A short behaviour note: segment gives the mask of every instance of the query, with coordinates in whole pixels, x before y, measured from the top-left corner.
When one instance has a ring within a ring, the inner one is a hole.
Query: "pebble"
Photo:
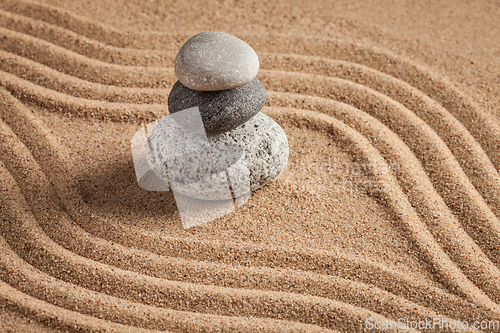
[[[256,78],[249,83],[243,86],[229,90],[213,91],[198,91],[187,88],[178,80],[174,85],[168,98],[168,107],[171,114],[193,107],[198,106],[207,135],[219,133],[231,130],[239,126],[251,118],[259,112],[265,104],[266,98],[266,90],[259,80]]]
[[[200,33],[190,38],[180,49],[175,60],[175,73],[179,81],[185,86],[193,90],[206,91],[212,91],[232,89],[242,86],[251,82],[257,75],[259,68],[259,59],[252,47],[242,40],[226,33],[213,31]]]
[[[187,196],[202,200],[220,200],[231,199],[231,192],[228,192],[227,172],[232,170],[233,177],[231,181],[235,197],[248,194],[263,186],[277,177],[284,170],[288,160],[289,152],[288,140],[282,128],[272,118],[260,112],[241,126],[227,132],[209,136],[207,142],[201,135],[193,135],[174,122],[168,120],[159,122],[149,137],[149,147],[147,155],[148,162],[159,178],[174,185],[176,190]],[[166,174],[158,171],[164,169],[165,162],[168,166],[168,180]]]

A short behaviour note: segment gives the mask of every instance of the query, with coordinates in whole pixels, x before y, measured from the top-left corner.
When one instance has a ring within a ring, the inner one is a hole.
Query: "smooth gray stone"
[[[242,125],[230,131],[224,133],[208,136],[208,141],[204,141],[202,137],[191,134],[180,126],[173,126],[161,121],[153,130],[149,138],[150,148],[147,157],[151,167],[160,179],[167,177],[167,173],[159,171],[169,165],[168,172],[168,179],[164,182],[170,182],[172,188],[187,196],[202,200],[225,200],[247,195],[250,191],[254,191],[276,178],[284,169],[288,160],[289,150],[287,138],[282,128],[273,119],[260,112],[251,119]],[[234,193],[227,192],[229,184]],[[174,151],[165,151],[169,149]]]
[[[193,107],[198,106],[205,129],[208,135],[220,133],[234,129],[248,120],[258,113],[264,105],[266,100],[266,90],[259,80],[256,78],[249,83],[241,87],[227,90],[215,91],[198,91],[190,89],[185,86],[179,81],[175,83],[168,98],[168,107],[171,114]]]
[[[200,33],[192,37],[182,46],[177,55],[175,61],[175,72],[178,79],[187,87],[194,90],[207,91],[213,91],[230,89],[242,86],[252,81],[257,75],[259,68],[259,59],[252,47],[242,40],[226,33],[220,32],[210,31]]]

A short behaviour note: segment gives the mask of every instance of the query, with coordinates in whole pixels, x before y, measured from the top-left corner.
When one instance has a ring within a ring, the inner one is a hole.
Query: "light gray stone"
[[[148,162],[159,178],[167,177],[164,171],[168,165],[168,177],[164,182],[169,183],[184,195],[202,200],[225,200],[242,196],[248,195],[250,191],[254,191],[276,178],[284,170],[288,160],[289,150],[287,138],[283,130],[273,119],[260,112],[242,125],[228,132],[209,136],[206,142],[202,136],[189,134],[182,126],[160,121],[149,137]],[[233,193],[227,192],[230,184]]]
[[[230,131],[224,133],[213,135],[208,137],[211,146],[215,148],[215,151],[224,151],[224,147],[234,145],[238,146],[243,150],[244,160],[249,171],[250,185],[252,191],[256,190],[274,179],[284,170],[288,160],[289,152],[288,140],[284,131],[273,119],[260,112],[242,125]]]
[[[220,32],[210,31],[200,33],[190,38],[181,48],[175,60],[175,72],[177,77],[182,84],[190,89],[202,91],[213,91],[230,89],[242,86],[252,81],[256,76],[259,69],[259,62],[257,54],[247,43],[240,39],[226,33]]]
[[[175,83],[168,98],[168,107],[171,114],[193,107],[198,106],[205,129],[208,135],[224,132],[234,129],[248,120],[260,111],[264,105],[266,100],[266,92],[264,87],[259,80],[256,78],[249,83],[243,86],[227,90],[215,91],[198,91],[187,88],[179,80]]]

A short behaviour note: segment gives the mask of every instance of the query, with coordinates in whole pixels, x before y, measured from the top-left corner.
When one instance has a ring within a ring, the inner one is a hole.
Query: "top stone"
[[[210,31],[200,33],[190,38],[181,48],[175,60],[175,72],[178,79],[183,85],[191,89],[201,91],[214,91],[231,89],[245,85],[252,81],[257,75],[259,68],[259,62],[258,57],[254,50],[246,43],[242,40],[231,35],[221,32]]]

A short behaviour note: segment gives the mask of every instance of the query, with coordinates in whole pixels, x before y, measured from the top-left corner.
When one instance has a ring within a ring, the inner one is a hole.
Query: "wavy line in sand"
[[[76,97],[95,100],[105,101],[114,103],[145,104],[167,104],[169,90],[165,89],[145,88],[133,88],[113,86],[95,83],[77,78],[73,76],[62,73],[33,61],[8,52],[0,51],[0,58],[3,60],[0,64],[0,70],[7,72],[20,78],[40,86]]]
[[[74,32],[46,22],[0,10],[0,27],[16,31],[23,34],[30,35],[87,57],[109,63],[113,63],[121,65],[147,66],[156,67],[163,67],[172,63],[176,54],[174,51],[158,51],[116,47],[105,44]]]
[[[224,297],[217,297],[217,289],[213,287],[208,289],[201,286],[194,285],[185,289],[189,290],[189,296],[182,296],[183,290],[182,286],[172,289],[172,285],[168,290],[155,290],[155,285],[157,289],[162,285],[167,288],[169,284],[167,281],[151,278],[144,276],[137,276],[131,272],[119,274],[119,269],[110,270],[107,266],[88,261],[82,266],[77,262],[86,259],[79,259],[70,252],[61,249],[57,250],[57,246],[48,239],[32,219],[27,216],[18,217],[12,216],[12,223],[19,223],[21,224],[10,226],[20,231],[13,237],[17,239],[14,243],[17,249],[25,247],[30,249],[29,253],[35,253],[39,254],[29,259],[36,261],[38,267],[48,271],[51,275],[58,276],[57,271],[58,262],[66,263],[71,262],[72,266],[66,266],[60,276],[63,280],[68,279],[72,275],[81,284],[87,288],[98,288],[105,291],[109,294],[113,294],[114,290],[105,288],[109,280],[118,280],[122,282],[118,285],[124,284],[125,289],[120,289],[119,294],[123,297],[133,297],[127,294],[126,290],[132,290],[138,294],[141,301],[148,304],[152,303],[158,306],[182,306],[184,297],[184,307],[198,307],[192,303],[194,296],[194,300],[200,302],[199,306],[206,311],[207,303],[217,311],[223,311],[232,307],[238,312],[242,311],[247,314],[256,311],[253,315],[259,315],[266,314],[271,317],[274,309],[281,309],[280,313],[274,314],[281,318],[286,316],[282,309],[296,309],[287,315],[293,316],[293,312],[300,308],[301,303],[296,296],[291,295],[292,299],[295,303],[287,305],[286,298],[282,299],[282,294],[271,294],[275,297],[270,298],[265,301],[265,294],[261,295],[255,295],[256,290],[251,294],[244,293],[241,296],[238,292],[228,303],[227,297],[231,294],[226,287],[221,289],[225,291]],[[338,303],[327,302],[329,309],[321,308],[321,304],[326,305],[319,298],[307,297],[304,304],[310,312],[312,317],[318,320],[318,315],[325,314],[328,316],[321,324],[329,326],[334,325],[336,321],[341,320],[341,322],[352,322],[356,327],[362,324],[368,313],[376,318],[383,319],[375,314],[359,309],[353,312],[353,307],[349,305],[342,305],[338,311],[330,307]],[[156,303],[162,300],[155,299],[159,295],[169,295],[169,299],[170,303]],[[50,288],[49,284],[37,287],[33,286],[34,290]],[[31,283],[37,283],[41,278],[36,279],[30,279]],[[43,262],[48,259],[48,267],[44,267]],[[195,293],[197,288],[202,288],[199,294]],[[104,280],[99,279],[99,275],[104,275]],[[265,303],[266,307],[260,307],[261,302]],[[70,273],[79,266],[81,266],[79,270]],[[51,214],[55,220],[60,213],[57,215]],[[155,298],[147,300],[148,295]],[[77,307],[81,308],[84,304],[80,303]],[[358,316],[364,316],[362,318],[355,320]],[[29,280],[27,276],[24,276],[24,280]],[[244,303],[238,302],[240,297]],[[255,302],[251,302],[251,298],[255,298]],[[127,317],[131,314],[127,313],[123,315]],[[285,304],[279,304],[281,299]],[[40,294],[37,294],[38,297],[44,297]],[[110,320],[119,320],[114,317]],[[314,311],[318,311],[315,317]],[[96,311],[92,308],[91,313]],[[141,298],[141,291],[144,296]],[[131,288],[134,284],[136,288]],[[30,240],[31,242],[23,243]],[[63,255],[65,251],[67,255]],[[221,305],[226,304],[226,307]],[[230,313],[234,315],[237,313]]]
[[[411,60],[395,54],[389,51],[374,47],[369,47],[359,43],[335,41],[323,38],[307,36],[299,36],[291,42],[291,36],[277,33],[269,33],[257,36],[251,34],[239,33],[240,37],[249,40],[251,44],[259,45],[259,49],[266,52],[293,53],[314,56],[321,56],[328,59],[337,59],[362,64],[381,71],[409,83],[437,101],[450,111],[465,125],[487,152],[496,167],[500,170],[500,136],[499,123],[493,118],[482,110],[472,99],[457,88],[448,80],[433,73],[424,67]],[[29,17],[45,21],[107,44],[119,47],[129,47],[133,44],[146,49],[151,45],[138,45],[137,41],[152,40],[155,46],[164,46],[175,45],[174,51],[181,45],[174,44],[183,42],[191,35],[187,33],[183,36],[174,36],[170,33],[123,33],[111,27],[85,19],[65,10],[47,5],[29,3],[24,1],[2,0],[0,4],[1,8]],[[149,37],[143,38],[145,34]]]
[[[482,222],[488,229],[488,231],[492,229],[493,227],[493,231],[495,231],[495,227],[498,228],[498,223],[494,223],[497,221],[494,221],[497,218],[490,216],[492,215],[491,213],[488,220],[488,210],[484,207],[481,208],[481,200],[479,196],[480,195],[476,195],[476,202],[479,201],[479,205],[480,209],[474,209],[474,205],[472,211],[473,212],[479,211],[480,214],[478,219],[478,215],[474,216],[468,216],[466,211],[465,218],[465,219],[478,220]],[[492,237],[492,238],[487,240],[487,242],[480,242],[482,244],[487,244],[487,249],[491,249],[491,248],[495,249],[499,248],[494,245],[497,241],[498,243],[498,238]],[[464,188],[464,186],[466,190],[465,194],[474,193],[474,190],[470,188],[472,187],[467,188],[467,182],[465,187],[462,182],[461,186],[458,186],[458,188]],[[467,269],[469,268],[469,265],[475,261],[469,259],[466,264],[462,264],[461,267]],[[485,222],[481,221],[479,217],[487,215],[487,218]],[[32,93],[32,96],[39,97],[44,94],[38,93]],[[473,234],[477,240],[478,238],[483,236],[481,234],[477,235],[477,233],[473,233]],[[488,271],[492,272],[496,271],[496,267],[491,267]],[[485,275],[481,274],[483,273],[479,274],[475,273],[476,279]],[[286,75],[290,75],[290,73],[281,73],[281,72],[277,75],[281,76]],[[340,89],[337,84],[336,89],[333,89],[337,92],[341,89],[345,89],[345,87],[341,88]],[[483,270],[485,265],[481,266],[479,270],[474,270],[477,272]],[[101,110],[110,109],[105,106],[106,105],[100,108]],[[488,278],[485,283],[480,283],[488,285],[490,281]],[[495,232],[492,232],[488,233],[482,233],[488,235],[495,234]],[[53,101],[51,96],[45,99],[46,100]],[[477,229],[468,227],[469,231],[473,231]],[[18,86],[17,91],[24,91],[27,89],[20,89]],[[413,123],[418,123],[418,119],[412,119],[415,120]],[[456,186],[452,181],[451,183],[451,187]],[[299,87],[297,88],[294,89],[302,90],[304,88]],[[493,186],[485,186],[488,188],[496,188]],[[435,165],[432,165],[431,168],[435,170]],[[64,105],[64,109],[67,110],[67,105]],[[93,110],[89,111],[86,112],[88,113],[93,113]],[[480,241],[484,241],[484,238],[479,238]],[[347,91],[346,96],[347,96],[351,95]],[[417,147],[421,146],[419,143],[418,145],[413,145]],[[443,177],[439,176],[441,177],[436,177],[439,179],[443,179]],[[112,112],[110,113],[116,115],[116,112]],[[435,136],[433,142],[436,142],[436,138]],[[317,77],[314,77],[313,80],[317,80]],[[327,89],[332,89],[329,85]],[[469,202],[467,202],[469,207],[471,206]],[[496,295],[496,291],[491,294]],[[304,78],[304,75],[301,75],[301,78]],[[497,288],[496,287],[491,290],[496,290]],[[489,221],[493,220],[493,223],[493,224]],[[454,245],[455,249],[458,245]],[[489,257],[495,258],[494,254],[493,256]],[[456,256],[460,258],[464,256]],[[424,146],[429,148],[429,145]],[[464,177],[462,177],[466,180],[468,179]],[[50,95],[53,95],[53,93],[50,93]],[[44,105],[47,105],[46,101]],[[408,120],[407,123],[411,123]],[[422,138],[425,135],[421,135]],[[455,200],[456,202],[456,198],[452,198]],[[54,108],[53,104],[51,106]],[[445,188],[445,193],[447,192]],[[496,232],[497,235],[499,233],[497,232]],[[492,274],[495,275],[499,275],[497,274]],[[82,105],[86,105],[85,103]],[[402,131],[403,133],[406,131]],[[477,208],[478,204],[476,204]],[[486,214],[484,213],[486,210]],[[461,214],[462,216],[465,214]],[[494,181],[494,178],[489,179],[493,179]],[[454,179],[454,177],[451,178]],[[435,153],[434,156],[436,155]],[[491,184],[486,184],[489,185]]]
[[[36,95],[36,94],[35,93],[35,95]]]
[[[432,232],[445,251],[476,284],[487,288],[491,296],[496,298],[498,286],[492,277],[499,275],[497,267],[491,263],[471,237],[463,230],[460,223],[437,192],[414,154],[397,135],[373,117],[350,106],[329,100],[313,98],[309,96],[288,94],[272,93],[270,97],[274,104],[285,105],[295,104],[303,108],[319,109],[324,107],[322,111],[341,120],[367,137],[391,166],[393,172],[413,207]]]
[[[0,71],[2,78],[0,85],[18,98],[33,106],[46,108],[54,112],[70,116],[101,119],[101,120],[145,122],[154,120],[163,115],[167,114],[167,106],[159,104],[137,104],[115,103],[91,100],[67,95],[50,89],[44,88],[6,72]]]
[[[413,112],[430,126],[443,140],[457,159],[468,176],[497,215],[500,215],[500,176],[483,149],[462,123],[461,123],[442,106],[421,91],[403,81],[381,72],[362,65],[349,62],[313,57],[296,55],[264,54],[261,58],[261,67],[290,72],[300,67],[302,72],[313,74],[340,78],[360,84],[379,92],[400,103]],[[486,183],[488,186],[477,185]]]
[[[64,261],[65,260],[61,261],[64,262]],[[81,276],[81,275],[80,274],[80,276]]]
[[[498,123],[492,125],[492,119],[487,115],[469,98],[465,96],[448,81],[431,73],[424,68],[407,59],[376,48],[366,48],[357,44],[331,45],[331,41],[322,39],[303,36],[294,43],[288,43],[289,36],[284,37],[278,34],[272,34],[272,44],[264,42],[265,47],[270,47],[283,53],[293,53],[286,50],[294,49],[294,53],[307,54],[311,50],[326,52],[325,57],[343,59],[365,64],[401,78],[405,81],[409,82],[437,100],[447,108],[452,110],[467,127],[475,134],[483,133],[475,136],[484,139],[479,141],[485,146],[495,165],[500,169],[498,150],[499,140],[488,140],[492,138],[499,139]],[[141,34],[129,33],[125,34],[107,26],[78,17],[69,12],[46,5],[34,4],[24,2],[2,1],[3,8],[25,15],[46,20],[60,26],[85,34],[89,37],[101,39],[108,44],[112,44],[118,41],[131,40],[135,42],[140,39]],[[149,38],[159,39],[157,44],[166,45],[172,45],[172,39],[161,42],[161,38],[168,38],[171,34],[150,34]],[[185,40],[190,35],[174,38],[177,42]],[[345,59],[345,54],[342,49],[349,50],[350,59]],[[443,94],[441,89],[433,89],[445,85],[447,91]],[[319,47],[311,47],[311,42],[323,44]],[[60,41],[62,37],[53,37],[53,41]],[[488,137],[483,138],[486,130]],[[479,120],[479,124],[471,119]],[[128,43],[122,42],[121,47]],[[306,50],[304,44],[309,44]],[[434,91],[439,91],[438,96]],[[101,49],[96,53],[102,53]]]
[[[370,72],[365,68],[347,63],[343,63],[336,67],[337,63],[319,58],[281,55],[282,61],[284,57],[288,63],[283,66],[283,62],[271,59],[279,67],[283,67],[300,64],[304,68],[317,68],[317,62],[323,62],[318,71],[323,72],[327,71],[330,76],[333,71],[335,76],[348,77],[352,80],[353,69],[365,85],[367,80],[370,86],[375,87],[385,93],[390,93],[391,97],[400,97],[395,100],[403,100],[406,106],[419,106],[423,101],[426,105],[431,105],[434,112],[428,112],[428,110],[418,113],[419,117],[423,115],[425,120],[434,122],[434,128],[440,130],[441,137],[445,139],[450,148],[457,152],[461,152],[457,156],[463,155],[460,161],[463,166],[467,166],[468,175],[476,185],[487,182],[488,186],[479,187],[483,195],[493,207],[496,212],[500,211],[500,201],[494,199],[499,197],[500,185],[500,176],[489,160],[484,158],[482,149],[470,135],[466,135],[465,139],[455,133],[469,134],[462,125],[440,106],[404,82],[392,80],[389,76],[379,73]],[[126,76],[131,83],[141,85],[141,82],[133,80],[136,76],[132,68],[122,69],[122,76]],[[310,63],[314,62],[315,66],[303,66],[305,61]],[[144,92],[150,97],[151,90]],[[131,96],[132,102],[138,99]],[[458,132],[449,129],[449,125]],[[398,89],[390,89],[395,85]],[[105,98],[111,99],[107,93]],[[407,100],[413,96],[415,96],[411,101]],[[435,117],[437,112],[441,117]],[[102,69],[100,63],[97,68]],[[116,98],[120,101],[120,94]],[[128,99],[124,95],[121,99]],[[420,108],[413,108],[416,112]],[[161,80],[155,77],[154,81]],[[154,95],[152,100],[157,100]],[[96,92],[92,88],[90,92]],[[494,180],[494,186],[490,186]],[[130,92],[124,91],[125,95]],[[70,86],[76,84],[74,81]],[[341,67],[340,72],[337,67]],[[468,231],[473,232],[473,228]],[[441,131],[446,128],[445,132]],[[446,121],[443,117],[447,117]]]
[[[480,109],[476,107],[473,103],[469,103],[466,99],[464,103],[464,99],[462,96],[461,97],[459,92],[457,92],[455,88],[451,88],[451,84],[449,88],[448,85],[445,90],[448,95],[449,96],[453,96],[457,95],[461,98],[459,98],[453,101],[453,103],[449,104],[453,107],[449,108],[453,113],[455,116],[458,114],[463,116],[465,109],[466,111],[471,110],[475,112],[475,114],[480,114],[481,121],[484,120],[484,116],[481,114]],[[429,83],[430,79],[429,81],[426,77],[424,80],[418,82],[418,85],[413,84],[414,82],[411,84],[420,88],[424,93],[428,93],[429,92],[425,90],[432,90],[432,94],[435,91],[431,88],[435,88],[434,83]],[[411,72],[416,70],[414,69],[417,68],[417,72],[422,68],[418,68],[418,66],[414,66],[414,64],[410,63],[410,66],[404,63],[401,65],[402,61],[397,65],[402,66],[406,66],[402,72],[403,73],[410,73],[415,74]],[[496,124],[492,122],[487,129],[487,133],[488,138],[496,138],[494,137],[498,135],[498,132],[495,132],[496,128]],[[474,136],[476,139],[478,131],[478,128],[470,125],[470,119],[465,119],[468,120],[464,122],[463,120],[458,117],[466,126]],[[386,92],[390,90],[391,87],[389,83],[388,85],[385,81],[384,84],[376,90],[382,89],[382,92],[396,100],[401,99],[402,99],[400,95],[398,98],[395,98]],[[471,145],[473,149],[472,149],[476,155],[483,159],[483,161],[487,161],[485,165],[489,168],[488,163],[487,165],[488,158],[485,158],[481,151],[479,150],[477,145]],[[487,205],[491,206],[491,210],[496,209],[495,205],[498,204],[488,196],[487,197],[488,201],[486,206],[483,205],[483,212],[487,212],[488,208]],[[468,174],[469,178],[474,182],[474,186],[475,186],[480,190],[481,190],[481,186],[476,185],[482,181],[483,180],[479,177],[482,175],[476,175],[471,176]],[[475,301],[479,300],[479,303],[484,302],[484,301],[489,302],[484,297],[485,296],[481,296],[481,292],[475,291],[477,292],[473,292],[474,295],[468,295],[474,299],[474,297],[478,297]],[[495,227],[496,223],[491,224],[491,222],[495,218],[492,218],[491,213],[486,219],[486,224],[487,226],[489,222],[490,224],[490,230],[488,231],[495,230]],[[465,290],[466,294],[471,292],[471,290],[474,290],[475,286],[471,287],[466,285],[468,284],[467,279],[464,280],[465,284],[461,286],[465,288],[465,289],[462,289],[462,293]],[[459,142],[454,146],[453,147],[454,141],[450,139],[450,140],[446,141],[445,139],[446,144],[450,145],[453,149],[457,149],[456,147],[460,147],[460,145],[464,143],[463,142]],[[492,153],[492,149],[485,149],[486,152],[492,161],[495,163],[495,155],[496,154]],[[359,57],[360,54],[366,55],[366,53],[369,53],[373,50],[365,51],[367,50],[362,51],[356,50],[358,53],[350,57],[355,57],[353,58]],[[390,62],[394,60],[389,58],[389,61],[384,62],[380,62],[374,61],[375,65],[379,67],[380,69],[380,64],[388,63],[391,64],[395,64]],[[373,59],[380,60],[375,57],[369,58],[371,57],[365,57],[364,60],[360,61],[354,61],[367,64],[365,63],[369,60],[366,59]],[[447,140],[448,138],[446,132],[442,132],[436,131],[442,138],[444,136]],[[462,163],[462,168],[466,171],[473,169],[471,166],[466,164],[466,168]],[[18,86],[16,90],[21,91],[25,86],[25,82],[24,82]],[[472,203],[477,204],[482,205],[481,200],[485,200],[479,196],[477,201]],[[406,88],[402,84],[394,86],[400,90],[404,90]],[[475,238],[480,245],[482,245],[482,241],[481,243],[482,238],[476,236]],[[439,102],[443,102],[441,100],[445,99],[442,95],[435,99]],[[119,68],[119,69],[122,73],[122,75],[124,71],[128,71],[128,68]],[[489,303],[488,304],[487,306],[491,308],[495,308],[496,305]],[[40,94],[40,90],[33,91],[35,96]],[[43,44],[43,43],[36,42],[32,45],[37,46]],[[422,99],[421,96],[417,96],[417,97],[414,101],[418,101]],[[418,79],[422,79],[422,77],[421,73],[426,71],[423,70],[421,71],[420,72],[420,77],[417,76]],[[448,124],[452,123],[453,119],[448,119],[446,124]],[[465,138],[467,139],[465,140],[469,140],[469,141],[469,143],[474,142],[468,139],[472,138],[470,136]],[[60,95],[58,96],[62,99],[67,98],[66,96]],[[408,107],[410,105],[416,105],[414,104],[404,104],[402,101],[402,104]],[[486,192],[482,189],[481,193],[484,197]],[[484,144],[485,140],[483,136],[482,141],[478,141]],[[368,87],[372,83],[368,82],[368,83],[364,82]],[[426,115],[424,114],[426,113],[422,113],[418,115],[421,117]],[[83,104],[89,103],[89,101],[82,101]],[[299,42],[298,46],[294,46],[297,48],[301,48],[300,44]],[[28,40],[30,38],[26,39],[23,35],[21,39]],[[310,66],[306,66],[305,69],[309,69],[312,67]],[[423,246],[425,247],[429,245],[430,244],[425,243]],[[53,13],[55,17],[59,14],[53,12]],[[489,172],[494,175],[490,168],[488,171]],[[133,106],[130,106],[126,105],[125,108],[129,108]],[[397,75],[401,76],[401,73],[398,71]],[[457,155],[455,151],[460,152],[459,150],[452,151],[453,152]],[[286,74],[280,73],[281,76],[286,75],[288,74]],[[474,180],[474,176],[480,180]],[[416,81],[415,76],[411,79]],[[92,66],[96,64],[93,62],[91,62]],[[317,254],[313,254],[312,257],[317,256]],[[285,40],[284,38],[280,40],[281,42]],[[396,187],[398,187],[397,183],[394,183]],[[393,210],[397,213],[398,209]],[[395,58],[399,60],[401,59],[397,57],[396,57]],[[451,257],[455,260],[458,258]],[[396,71],[392,69],[391,69],[394,73]],[[313,94],[317,94],[317,92],[313,92]],[[351,62],[354,59],[350,58]],[[290,93],[289,96],[285,96],[287,97],[291,97]],[[190,243],[188,240],[186,244]],[[385,53],[382,57],[386,56]],[[72,58],[75,55],[71,55]],[[373,80],[374,83],[377,80]],[[447,90],[451,90],[451,94],[449,91]],[[376,104],[376,98],[374,103]],[[137,111],[138,114],[141,111]],[[427,122],[430,119],[426,119]],[[467,134],[466,132],[462,131],[462,132]],[[465,179],[467,179],[467,176],[465,176]],[[120,237],[116,237],[117,240]],[[64,58],[65,55],[61,56]],[[411,81],[406,80],[406,81],[411,82]],[[422,87],[426,89],[421,89]],[[387,72],[391,72],[389,71],[384,71]],[[411,198],[411,195],[408,196]],[[302,53],[306,53],[308,52],[304,52]],[[368,79],[372,79],[371,77]],[[381,98],[382,100],[385,98]],[[408,205],[408,207],[412,207],[410,206]],[[207,245],[203,245],[201,246],[205,246]],[[491,259],[491,255],[490,253],[490,257]],[[457,93],[454,95],[452,94]],[[495,179],[492,180],[496,181]],[[2,3],[5,4],[5,2]],[[117,119],[120,120],[120,118]],[[466,147],[466,145],[463,146]],[[53,179],[53,177],[50,178]],[[297,52],[300,53],[302,52]],[[341,53],[343,52],[338,52]],[[338,57],[341,58],[343,57]],[[330,97],[332,96],[327,96]],[[385,154],[384,157],[386,156]],[[447,270],[446,268],[445,271]]]
[[[332,98],[355,106],[371,114],[400,136],[418,158],[428,175],[432,180],[434,186],[457,217],[459,217],[464,227],[477,242],[482,245],[485,251],[490,254],[490,259],[497,262],[500,237],[500,222],[464,172],[455,157],[441,138],[435,133],[431,127],[402,105],[369,88],[337,78],[318,77],[295,73],[285,73],[281,72],[274,74],[274,78],[282,78],[287,75],[292,83],[287,89],[279,88],[277,83],[273,83],[272,89],[312,94],[322,97]],[[484,189],[490,187],[489,192],[496,192],[494,187],[498,188],[498,174],[493,170],[490,178],[486,178],[482,183],[475,183]],[[498,205],[498,198],[489,198],[491,203]],[[316,82],[319,88],[311,88],[311,82]],[[483,159],[487,161],[487,156],[483,155]],[[273,77],[273,72],[268,74]]]
[[[463,215],[465,220],[479,221],[495,235],[500,235],[500,223],[483,198],[478,192],[445,142],[433,129],[413,112],[401,104],[376,91],[362,85],[341,79],[300,73],[263,71],[260,77],[266,82],[268,87],[276,91],[306,94],[341,101],[361,109],[373,115],[382,122],[387,124],[415,153],[438,189],[443,189],[440,194],[446,199],[446,192],[459,198],[459,203],[466,203],[469,211],[460,211],[458,207],[453,207],[458,216]],[[484,166],[483,171],[488,177],[474,177],[476,185],[481,192],[497,194],[500,181],[499,175],[479,145],[468,149],[478,148],[474,151],[479,160],[477,164],[470,162],[465,165]],[[488,198],[492,208],[497,210],[500,203],[496,196]],[[285,88],[280,87],[281,79],[292,83]],[[462,128],[463,137],[472,140],[469,134]],[[478,170],[467,168],[470,173]],[[317,86],[311,86],[312,82],[316,82]],[[448,200],[449,205],[453,204],[452,200]],[[436,119],[440,115],[435,113]]]
[[[286,332],[295,331],[314,332],[333,332],[329,330],[323,330],[317,327],[268,319],[264,321],[257,318],[231,317],[216,315],[207,315],[196,313],[172,310],[135,303],[119,298],[94,292],[87,288],[83,288],[54,278],[35,269],[16,255],[0,237],[0,249],[2,253],[0,265],[0,272],[2,279],[22,292],[62,308],[70,308],[70,311],[86,313],[96,317],[124,325],[141,327],[151,329],[167,329],[193,331],[223,329],[227,331],[240,331],[244,327],[245,331]],[[73,325],[66,320],[64,324],[74,329]],[[21,216],[25,221],[29,220],[29,216]],[[9,300],[14,297],[7,295]],[[41,311],[35,307],[35,311]]]
[[[159,32],[123,32],[112,27],[77,15],[69,11],[56,7],[50,5],[13,0],[0,0],[0,6],[3,10],[37,20],[40,20],[71,31],[81,35],[108,45],[123,48],[154,49],[176,51],[181,47],[184,41],[195,33],[186,31],[165,33]]]
[[[175,82],[173,69],[160,67],[130,66],[125,66],[107,63],[98,60],[92,59],[39,39],[10,30],[2,28],[0,28],[0,49],[29,59],[35,61],[69,75],[73,76],[96,83],[126,87],[132,87],[154,88],[171,86]]]
[[[12,287],[6,283],[0,280],[0,299],[3,305],[10,308],[24,316],[36,318],[37,321],[48,324],[60,329],[73,331],[80,330],[90,332],[152,332],[150,331],[127,325],[122,325],[103,320],[92,316],[83,315],[77,312],[71,311],[40,300],[30,296]]]
[[[78,33],[117,47],[126,47],[128,46],[124,39],[127,39],[127,35],[109,26],[106,26],[78,16],[70,12],[60,8],[48,5],[23,1],[7,0],[0,1],[0,7],[4,10],[34,19],[39,19],[48,23],[65,28]]]

